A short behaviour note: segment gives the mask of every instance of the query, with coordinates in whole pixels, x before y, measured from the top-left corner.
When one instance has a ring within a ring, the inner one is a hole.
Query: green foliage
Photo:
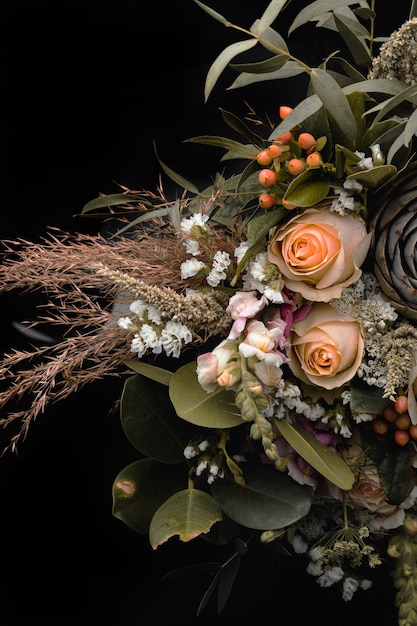
[[[348,490],[352,488],[354,480],[352,471],[342,458],[333,452],[329,447],[324,445],[312,435],[296,424],[291,424],[284,419],[274,421],[282,435],[298,454],[303,458],[322,475],[341,489]]]

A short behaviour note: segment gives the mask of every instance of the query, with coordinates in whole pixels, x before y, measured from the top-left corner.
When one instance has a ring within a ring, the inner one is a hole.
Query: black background
[[[0,8],[2,88],[1,239],[40,239],[50,226],[72,231],[96,233],[101,225],[75,217],[84,204],[102,192],[115,193],[118,184],[155,190],[160,172],[152,145],[155,140],[160,158],[195,183],[210,181],[220,153],[181,142],[197,134],[229,134],[220,117],[219,106],[239,114],[247,111],[244,99],[261,115],[265,113],[276,119],[279,104],[295,104],[299,96],[299,83],[283,91],[272,83],[231,92],[224,89],[231,81],[227,72],[207,104],[203,100],[204,78],[212,61],[226,45],[240,37],[213,20],[190,0],[164,4],[124,0],[36,1],[3,0]],[[236,620],[334,624],[396,624],[393,588],[385,571],[379,586],[361,593],[349,604],[337,599],[332,590],[321,590],[296,560],[272,555],[256,548],[243,558],[237,584],[224,611],[218,616],[213,602],[199,618],[194,616],[207,579],[188,581],[177,586],[161,584],[161,576],[179,565],[223,557],[201,540],[180,546],[174,541],[153,552],[146,538],[136,534],[111,515],[111,485],[117,473],[137,456],[123,434],[116,414],[107,411],[122,390],[121,380],[95,383],[62,406],[51,407],[38,419],[18,455],[1,458],[0,553],[0,626],[74,626],[107,622],[124,626],[165,619],[175,624],[224,623]],[[2,297],[2,350],[25,342],[12,328],[12,320],[28,319],[28,299],[7,294]],[[209,4],[235,22],[248,28],[267,2],[216,1]],[[312,32],[294,39],[294,48],[319,63],[331,41]],[[388,34],[405,20],[408,14],[402,5],[379,16],[380,33]],[[306,3],[294,2],[290,14]]]

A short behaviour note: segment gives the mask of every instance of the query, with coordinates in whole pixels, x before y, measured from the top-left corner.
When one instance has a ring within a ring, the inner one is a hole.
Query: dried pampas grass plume
[[[3,382],[0,398],[0,427],[18,426],[6,449],[16,450],[17,443],[26,437],[30,425],[49,404],[63,400],[89,383],[108,376],[118,376],[127,373],[124,360],[133,356],[130,350],[131,334],[120,331],[116,322],[133,298],[142,297],[146,301],[155,296],[169,304],[179,319],[188,319],[194,338],[192,345],[197,345],[209,336],[224,332],[230,321],[224,314],[227,294],[209,289],[202,297],[184,298],[185,290],[180,271],[181,264],[186,258],[186,251],[180,236],[161,222],[160,228],[150,231],[145,227],[136,229],[127,236],[108,239],[101,235],[71,234],[53,230],[37,244],[23,239],[4,243],[3,263],[0,267],[0,292],[17,291],[21,293],[41,292],[47,296],[46,304],[39,305],[39,314],[35,321],[24,322],[29,330],[44,325],[61,329],[61,338],[54,344],[22,350],[13,349],[2,357],[0,364],[0,378]],[[213,255],[218,248],[229,252],[231,257],[237,244],[237,233],[220,227],[213,230],[211,247]],[[187,288],[207,288],[204,277],[195,277],[194,281],[187,280]]]

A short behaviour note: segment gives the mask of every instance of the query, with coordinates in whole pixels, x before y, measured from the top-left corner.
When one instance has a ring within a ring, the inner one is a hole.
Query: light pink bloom
[[[197,357],[197,374],[198,380],[203,389],[208,392],[211,392],[215,390],[218,384],[218,379],[223,373],[228,363],[235,354],[236,356],[236,349],[233,343],[225,339],[211,352],[205,353]]]
[[[237,291],[230,299],[226,312],[230,314],[233,320],[235,321],[229,334],[229,339],[236,339],[244,329],[248,318],[252,318],[264,308],[268,303],[266,296],[257,297],[257,291],[251,291],[246,292],[242,291]]]

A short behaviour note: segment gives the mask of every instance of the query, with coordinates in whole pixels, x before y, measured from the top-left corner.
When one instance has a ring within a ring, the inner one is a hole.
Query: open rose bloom
[[[370,245],[371,235],[367,233],[366,226],[359,218],[351,215],[343,216],[335,212],[331,212],[327,204],[320,208],[310,208],[278,227],[272,236],[268,251],[270,261],[276,264],[283,275],[288,288],[302,295],[306,300],[327,302],[340,296],[343,289],[358,280],[361,274],[360,268],[366,258]]]

